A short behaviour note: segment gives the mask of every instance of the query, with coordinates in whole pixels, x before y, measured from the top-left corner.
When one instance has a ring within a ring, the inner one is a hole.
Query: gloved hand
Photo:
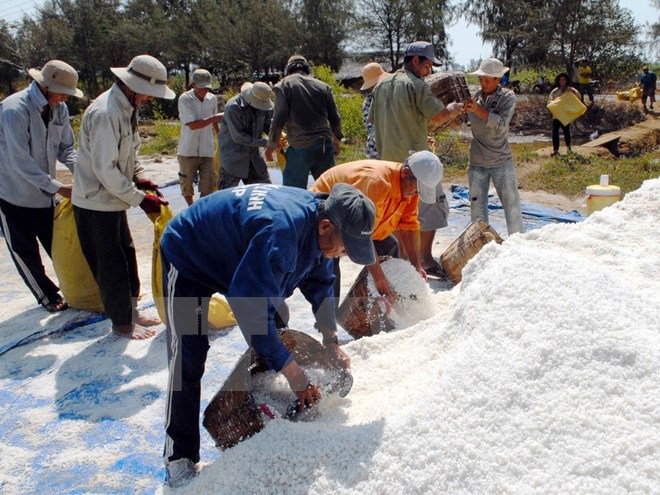
[[[168,205],[169,203],[154,195],[148,193],[140,204],[139,206],[148,214],[155,213],[157,214],[160,213],[160,205]]]
[[[462,110],[464,105],[462,103],[458,102],[452,102],[447,105],[447,107],[446,107],[449,112],[452,113],[458,110]]]
[[[154,182],[148,179],[139,179],[136,183],[137,189],[144,191],[150,191],[159,197],[163,197],[158,188],[159,186]]]

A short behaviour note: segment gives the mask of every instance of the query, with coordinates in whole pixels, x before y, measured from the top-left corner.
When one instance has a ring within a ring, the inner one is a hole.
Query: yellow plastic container
[[[621,196],[621,192],[619,186],[609,185],[609,179],[607,175],[601,175],[600,185],[591,185],[586,188],[587,200],[587,213],[588,215],[612,205],[620,200]]]

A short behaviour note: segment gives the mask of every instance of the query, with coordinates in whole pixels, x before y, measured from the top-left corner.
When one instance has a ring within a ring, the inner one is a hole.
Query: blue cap
[[[404,57],[411,56],[422,56],[432,61],[433,65],[441,65],[442,62],[435,57],[434,48],[432,43],[424,41],[416,41],[410,44],[409,44],[404,53]]]
[[[366,265],[372,264],[376,261],[372,239],[376,214],[375,206],[371,200],[353,186],[345,183],[336,183],[325,202],[325,212],[331,222],[339,228],[346,251],[350,259],[357,264]]]

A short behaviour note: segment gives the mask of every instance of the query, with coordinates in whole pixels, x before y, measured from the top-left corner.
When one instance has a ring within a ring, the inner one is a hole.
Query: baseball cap
[[[346,251],[350,259],[357,264],[365,265],[372,264],[376,261],[372,239],[376,213],[374,203],[362,193],[350,184],[340,183],[334,185],[325,203],[325,212],[331,222],[339,228]]]
[[[442,180],[443,170],[442,164],[439,158],[430,151],[420,151],[414,153],[407,158],[404,164],[409,167],[417,180],[420,199],[422,202],[431,204],[436,202],[436,186]]]
[[[432,43],[425,41],[416,41],[410,44],[409,44],[404,53],[404,58],[408,56],[416,56],[414,55],[422,56],[432,61],[433,65],[441,65],[442,62],[435,57],[434,48]]]
[[[212,89],[212,77],[210,72],[204,69],[198,69],[193,72],[192,77],[192,83],[194,83],[196,88],[205,89]]]

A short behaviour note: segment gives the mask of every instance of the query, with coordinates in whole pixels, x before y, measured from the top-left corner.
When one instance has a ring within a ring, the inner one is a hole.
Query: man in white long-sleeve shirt
[[[166,86],[167,71],[159,61],[148,55],[139,55],[125,68],[110,68],[118,79],[111,89],[100,95],[85,111],[79,137],[79,149],[72,198],[77,229],[83,253],[98,285],[106,315],[111,319],[113,333],[133,340],[152,337],[155,332],[148,327],[159,324],[160,320],[140,314],[136,307],[140,287],[135,249],[127,221],[126,210],[139,205],[146,213],[160,213],[160,204],[167,204],[159,196],[157,185],[143,177],[143,171],[136,158],[140,143],[137,127],[138,106],[155,98],[174,99],[175,93]]]
[[[66,198],[71,197],[71,186],[66,186],[56,179],[56,164],[58,160],[73,172],[76,159],[73,131],[69,121],[69,113],[65,102],[70,95],[81,99],[83,93],[77,89],[78,75],[74,68],[60,60],[51,60],[40,70],[30,68],[29,73],[34,80],[27,88],[6,98],[0,105],[0,224],[13,261],[19,273],[39,303],[52,313],[69,308],[55,283],[46,275],[39,251],[38,240],[50,257],[53,232],[54,197],[57,193]]]

